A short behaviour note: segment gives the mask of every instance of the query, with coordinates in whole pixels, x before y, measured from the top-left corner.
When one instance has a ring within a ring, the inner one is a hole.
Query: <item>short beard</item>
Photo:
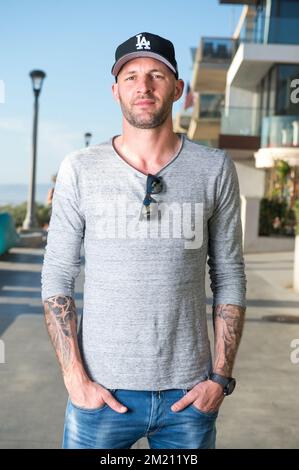
[[[134,113],[133,113],[132,109],[125,105],[125,104],[119,96],[122,112],[126,120],[134,127],[140,129],[151,129],[156,128],[162,125],[167,119],[169,115],[172,111],[172,101],[168,100],[163,105],[160,110],[156,111],[155,113],[151,113],[147,118],[143,118]]]

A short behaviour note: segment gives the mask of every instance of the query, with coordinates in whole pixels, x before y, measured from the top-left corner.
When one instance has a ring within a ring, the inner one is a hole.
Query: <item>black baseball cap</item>
[[[115,62],[110,73],[116,77],[124,64],[133,59],[140,57],[150,57],[158,60],[164,63],[175,75],[176,79],[178,79],[178,72],[177,63],[175,57],[175,51],[172,42],[160,36],[148,32],[144,32],[133,36],[118,46],[115,53]]]

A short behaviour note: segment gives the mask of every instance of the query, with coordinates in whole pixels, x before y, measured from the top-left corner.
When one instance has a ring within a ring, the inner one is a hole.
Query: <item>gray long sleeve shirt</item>
[[[245,306],[246,281],[242,248],[242,231],[240,219],[240,199],[238,179],[234,163],[224,151],[199,145],[181,136],[182,143],[178,153],[156,174],[163,178],[163,192],[154,195],[156,212],[151,220],[139,217],[146,190],[146,176],[121,158],[114,149],[113,140],[68,154],[59,166],[42,272],[42,300],[57,295],[74,296],[74,281],[80,271],[80,248],[83,241],[85,254],[85,274],[83,314],[78,333],[79,345],[84,365],[91,379],[110,389],[159,390],[174,388],[190,388],[205,378],[212,368],[210,345],[207,331],[205,277],[205,268],[208,261],[214,305],[227,303]]]

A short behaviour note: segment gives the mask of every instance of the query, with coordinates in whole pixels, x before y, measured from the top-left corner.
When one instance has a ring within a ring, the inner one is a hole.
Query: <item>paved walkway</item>
[[[292,276],[292,253],[246,255],[248,286],[248,299],[247,320],[234,374],[239,381],[233,396],[226,398],[218,419],[218,448],[299,448],[299,364],[291,364],[290,357],[292,339],[299,338],[299,325],[265,322],[262,317],[276,314],[299,315],[299,296],[291,290]],[[46,332],[40,297],[40,273],[43,253],[42,249],[15,248],[7,255],[0,257],[0,334],[5,346],[5,363],[0,364],[0,391],[1,395],[0,418],[0,448],[60,448],[65,406],[67,397],[54,353]],[[82,312],[83,271],[76,285],[78,311]],[[207,279],[207,290],[210,313],[211,295]],[[142,440],[135,447],[146,446],[146,442]],[[209,314],[209,325],[211,330],[211,318]]]

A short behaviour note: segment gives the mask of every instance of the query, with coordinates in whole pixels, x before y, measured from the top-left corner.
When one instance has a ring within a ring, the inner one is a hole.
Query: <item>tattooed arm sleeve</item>
[[[75,304],[73,299],[70,297],[58,295],[50,298],[44,302],[45,316],[47,328],[63,373],[64,377],[66,377],[73,371],[75,367],[81,366],[81,359],[77,339],[77,317]]]
[[[217,305],[213,310],[213,317],[215,337],[214,358],[214,363],[213,372],[227,377],[231,377],[234,363],[238,348],[241,338],[245,315],[245,308],[237,305],[227,304]]]

